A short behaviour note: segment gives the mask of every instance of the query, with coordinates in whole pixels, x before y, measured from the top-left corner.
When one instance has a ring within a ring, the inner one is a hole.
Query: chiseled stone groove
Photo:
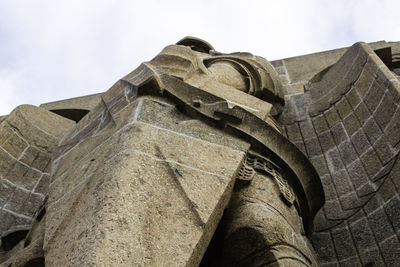
[[[194,216],[194,220],[197,225],[202,228],[204,228],[206,223],[202,218],[198,211],[198,208],[195,202],[191,200],[187,193],[184,189],[180,181],[179,176],[179,171],[172,166],[170,161],[168,161],[164,154],[159,146],[156,146],[156,148],[159,153],[160,158],[166,165],[170,174],[169,177],[172,177],[173,183],[176,187],[180,193],[180,194],[186,202],[188,205],[189,210],[191,210]]]

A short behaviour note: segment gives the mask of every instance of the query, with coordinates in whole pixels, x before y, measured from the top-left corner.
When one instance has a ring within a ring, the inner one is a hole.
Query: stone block
[[[30,194],[30,192],[16,187],[10,198],[6,204],[5,203],[4,208],[14,212],[20,214],[23,207]]]
[[[17,161],[16,163],[7,175],[8,180],[11,182],[28,190],[31,190],[35,186],[41,175],[41,174],[38,170],[33,169],[28,166]]]
[[[395,151],[394,150],[390,145],[390,144],[387,139],[386,135],[383,135],[379,137],[373,145],[374,150],[375,150],[378,155],[379,158],[383,164],[387,164],[395,155]]]
[[[51,160],[51,154],[45,151],[38,150],[38,153],[35,158],[31,165],[32,167],[42,172],[48,172],[48,170],[46,170],[46,168],[49,164]]]
[[[371,147],[371,146],[365,134],[362,129],[359,129],[351,138],[351,140],[355,149],[359,155],[361,155]]]
[[[380,187],[378,192],[377,193],[381,199],[382,202],[385,203],[397,195],[397,191],[395,186],[390,178],[386,177],[385,179],[384,177],[384,181]]]
[[[352,192],[350,191],[351,192],[340,196],[339,199],[343,210],[353,210],[362,206],[365,202],[365,200],[358,197],[355,191]],[[354,217],[353,215],[352,219]]]
[[[352,108],[345,97],[342,97],[336,104],[336,108],[341,118],[343,119],[349,115],[349,114],[353,112],[353,110]]]
[[[361,124],[362,124],[371,117],[371,114],[364,102],[361,102],[354,111],[354,113],[358,119]]]
[[[50,175],[48,174],[43,174],[40,179],[36,186],[35,190],[34,191],[35,193],[44,194],[42,195],[47,195],[48,193],[50,181]]]
[[[13,157],[18,158],[21,154],[27,147],[28,145],[25,140],[24,140],[19,136],[11,128],[7,123],[5,123],[0,125],[0,146],[1,146],[9,153],[13,156]]]
[[[367,215],[374,212],[378,209],[382,207],[382,206],[381,202],[376,195],[375,196],[371,196],[370,198],[364,206],[363,209]]]
[[[197,138],[173,129],[183,129],[184,120],[177,120],[178,124],[167,122],[174,115],[148,111],[147,119],[153,117],[152,124],[138,114],[134,116],[139,120],[121,124],[133,111],[128,107],[123,110],[127,114],[114,116],[115,127],[105,128],[97,136],[85,138],[80,145],[71,149],[66,156],[61,158],[55,171],[55,178],[51,184],[46,216],[45,251],[46,265],[81,265],[176,266],[197,266],[209,242],[229,200],[237,171],[241,164],[249,144],[241,142],[241,150],[237,148],[240,142],[234,138],[224,135],[225,140],[216,140],[212,142],[201,136],[207,134],[210,127],[198,121],[190,121],[198,128]],[[100,134],[109,137],[101,139]]]
[[[344,169],[344,166],[339,153],[337,149],[336,148],[332,148],[334,149],[329,150],[325,155],[328,166],[329,169],[332,174]]]
[[[299,127],[297,123],[292,123],[294,124],[288,125],[286,126],[288,138],[291,142],[295,143],[299,142],[303,142],[303,138]]]
[[[388,217],[395,232],[398,233],[400,229],[400,200],[398,196],[396,196],[388,201],[384,206],[385,213],[386,213]]]
[[[369,140],[370,144],[374,144],[379,137],[382,136],[382,132],[379,127],[375,121],[375,117],[370,117],[365,123],[363,127],[363,129],[365,133]]]
[[[386,86],[390,80],[396,79],[396,77],[392,71],[382,62],[383,64],[380,65],[377,72],[376,79],[382,86]]]
[[[338,199],[334,199],[332,200],[326,201],[323,209],[324,209],[326,216],[327,219],[333,221],[332,224],[335,225],[339,224],[338,221],[346,220],[347,219],[354,214],[354,211],[347,210],[343,210]]]
[[[343,119],[343,124],[348,136],[350,136],[354,134],[355,132],[361,128],[361,126],[353,112]]]
[[[304,142],[308,156],[309,157],[317,156],[322,154],[322,151],[319,142],[319,140],[315,137],[316,138],[306,139]]]
[[[373,179],[383,166],[382,165],[377,154],[373,148],[369,148],[365,153],[360,156],[361,161],[363,164],[368,175],[369,175],[370,179]]]
[[[334,127],[334,126],[340,122],[341,122],[341,118],[340,118],[338,113],[335,107],[333,106],[326,111],[324,113],[326,120],[330,128]]]
[[[367,61],[367,62],[364,66],[362,71],[357,81],[354,85],[359,95],[363,98],[364,96],[367,92],[374,80],[376,75],[375,74],[377,71],[377,65],[373,63],[369,57]]]
[[[339,150],[338,152],[337,148],[332,148],[332,149],[325,153],[326,162],[328,163],[328,167],[330,172],[333,173],[343,169],[344,167],[343,163],[340,157]]]
[[[363,100],[367,107],[371,113],[375,113],[374,112],[378,106],[382,99],[384,94],[384,88],[382,88],[380,84],[375,81],[369,89]]]
[[[351,225],[364,218],[365,218],[365,215],[363,210],[358,208],[357,208],[355,212],[352,216],[347,219],[347,225]],[[360,198],[364,200],[366,198]]]
[[[7,175],[16,163],[17,162],[15,158],[13,157],[0,146],[0,175],[4,177],[7,177]]]
[[[367,215],[369,224],[374,234],[377,241],[380,242],[390,237],[395,234],[391,225],[390,226],[390,222],[387,217],[383,208],[381,207],[374,211],[374,212],[370,213]]]
[[[393,101],[393,97],[387,90],[373,115],[376,121],[379,125],[381,129],[385,129],[392,117],[395,113],[397,106],[395,102]]]
[[[356,89],[353,87],[352,87],[345,96],[347,100],[353,109],[354,110],[361,102],[361,98],[358,93]]]
[[[328,130],[329,130],[329,128],[324,116],[323,115],[319,115],[313,118],[312,119],[313,126],[317,135]]]
[[[333,173],[332,174],[332,179],[335,185],[336,190],[339,196],[341,196],[352,192],[353,190],[352,186],[351,185],[350,180],[347,173],[345,169],[342,169]]]
[[[348,229],[349,228],[337,228],[331,231],[331,232],[334,243],[339,261],[344,260],[356,254],[357,253],[355,247],[352,245],[354,244],[350,233]]]
[[[4,179],[0,179],[0,209],[5,204],[12,195],[15,189],[15,186],[10,183],[6,180]]]
[[[7,211],[3,209],[0,209],[0,218],[2,218],[2,220],[0,222],[0,234],[1,234],[5,231],[9,229],[11,226],[15,225],[15,221],[16,217],[10,212]]]
[[[354,188],[358,188],[366,184],[367,183],[369,183],[369,179],[367,174],[365,171],[364,167],[361,162],[360,159],[356,159],[356,160],[347,165],[347,169],[349,177],[354,187]]]
[[[318,232],[320,233],[315,233],[313,234],[311,239],[314,247],[315,248],[318,255],[322,262],[327,262],[331,261],[335,259],[335,249],[329,232]]]
[[[204,240],[204,231],[209,231],[210,218],[214,225],[217,221],[214,217],[216,206],[224,207],[227,203],[228,197],[223,197],[225,203],[219,203],[220,198],[229,192],[233,185],[232,181],[222,179],[217,176],[199,171],[176,163],[153,159],[148,156],[126,151],[120,156],[108,161],[104,168],[110,168],[114,171],[104,169],[102,181],[98,181],[86,192],[85,187],[79,188],[81,192],[70,201],[76,205],[74,218],[69,221],[68,226],[62,226],[59,221],[60,211],[66,211],[72,209],[71,204],[64,206],[60,204],[49,205],[46,222],[50,225],[46,230],[47,246],[47,255],[50,260],[48,264],[54,264],[58,261],[77,263],[88,263],[92,264],[110,262],[121,264],[135,265],[139,264],[173,266],[184,265],[188,262],[193,261],[194,249],[202,244],[204,250],[208,241]],[[76,198],[83,193],[87,195],[84,206]],[[68,245],[63,245],[60,252],[57,245],[63,243],[68,239]],[[73,248],[78,249],[79,255],[74,255]],[[222,210],[218,210],[219,216],[222,215]],[[117,181],[111,177],[118,177]],[[119,246],[125,247],[122,251]],[[202,198],[207,195],[207,200]],[[53,231],[57,231],[56,237]],[[62,199],[71,198],[66,196]]]
[[[385,134],[387,137],[391,145],[394,146],[400,141],[400,107],[397,107],[396,111],[393,115],[391,120],[387,126],[384,130]]]
[[[316,137],[315,131],[312,123],[310,119],[307,120],[299,122],[299,125],[303,139],[310,139],[314,137]]]
[[[400,81],[397,79],[393,79],[395,80],[390,80],[388,84],[388,89],[390,93],[395,101],[399,101],[400,97]]]
[[[400,256],[400,251],[399,249],[400,245],[398,239],[398,237],[394,235],[380,243],[379,244],[385,263],[388,266],[394,266],[398,265]]]
[[[327,132],[320,133],[318,136],[321,147],[324,153],[325,153],[335,147],[336,147],[335,141],[334,140],[330,131],[325,131]]]
[[[372,182],[370,182],[363,185],[356,189],[358,195],[361,196],[365,196],[372,193],[376,192],[377,188]]]
[[[25,151],[19,160],[24,163],[30,166],[33,162],[37,156],[39,152],[38,149],[32,146],[29,146]]]
[[[342,123],[338,123],[333,127],[331,128],[331,132],[334,139],[337,145],[349,139],[349,136],[348,136]]]
[[[370,248],[374,248],[376,245],[373,234],[369,226],[368,222],[366,218],[362,218],[354,223],[350,224],[349,228],[353,237],[354,242],[359,251],[365,250]]]
[[[358,156],[352,144],[349,140],[347,140],[338,145],[338,149],[342,159],[345,165],[348,165],[358,158]]]

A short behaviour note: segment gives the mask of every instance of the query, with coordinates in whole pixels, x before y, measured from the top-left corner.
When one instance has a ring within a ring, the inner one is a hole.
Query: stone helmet
[[[269,115],[276,116],[281,113],[284,103],[281,84],[277,73],[273,66],[264,58],[247,53],[240,52],[228,54],[224,54],[216,51],[208,42],[194,37],[185,37],[174,45],[167,46],[162,52],[149,62],[152,65],[159,71],[176,77],[184,81],[193,86],[204,89],[221,88],[225,88],[230,87],[254,96],[272,105]]]

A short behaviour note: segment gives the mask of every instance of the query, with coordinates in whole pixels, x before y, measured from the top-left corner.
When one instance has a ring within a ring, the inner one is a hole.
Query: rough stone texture
[[[315,76],[322,71],[329,68],[339,60],[342,55],[346,52],[348,48],[340,48],[342,49],[337,49],[289,58],[282,59],[271,62],[277,71],[282,82],[285,95],[290,95],[304,92],[304,85]],[[377,49],[390,46],[386,41],[380,41],[368,44],[374,49]]]
[[[315,172],[304,156],[279,135],[279,127],[271,116],[281,113],[283,100],[280,89],[280,82],[272,66],[264,59],[248,54],[219,55],[215,56],[208,52],[210,46],[202,41],[188,38],[175,45],[166,47],[157,57],[126,76],[101,96],[101,102],[95,107],[63,138],[53,156],[47,208],[44,250],[46,265],[195,266],[199,264],[227,206],[235,183],[240,183],[239,175],[244,165],[244,157],[251,146],[264,156],[273,158],[284,170],[285,175],[276,180],[274,198],[278,208],[290,223],[281,229],[285,240],[284,249],[272,248],[256,257],[263,261],[270,260],[269,253],[283,262],[295,262],[289,255],[306,255],[302,262],[310,266],[317,264],[315,253],[303,235],[310,232],[311,219],[322,204],[323,198],[322,187]],[[261,125],[260,129],[238,128],[243,132],[242,136],[227,134],[228,123],[233,129],[243,117],[244,113]],[[281,155],[260,151],[259,138],[267,136],[271,142],[263,145],[274,153],[285,146],[290,147],[290,154],[279,161]],[[275,231],[267,226],[255,230],[271,238],[259,244],[265,246],[273,243]],[[260,194],[265,194],[272,183],[266,184],[254,182],[254,188],[261,189]],[[296,164],[300,166],[308,165],[305,178],[296,177],[300,169]],[[190,105],[197,107],[207,119],[203,119],[192,111]],[[303,130],[313,128],[310,123],[301,126]],[[257,136],[242,140],[244,134]],[[308,150],[316,148],[311,141]],[[291,246],[300,245],[294,253]],[[318,193],[310,194],[313,187]],[[227,105],[227,110],[221,109],[223,104]],[[269,138],[263,131],[271,132]],[[296,233],[296,241],[290,241]],[[281,200],[284,196],[289,204]],[[202,95],[196,88],[203,89]],[[274,140],[276,134],[280,143]],[[238,212],[239,217],[246,215]],[[246,82],[244,72],[248,75]]]
[[[301,189],[289,169],[298,163],[295,156],[281,173],[295,194],[295,205],[288,205],[282,187],[267,170],[240,174],[251,142],[242,135],[224,131],[224,123],[242,121],[231,112],[222,125],[193,116],[192,110],[163,91],[162,73],[166,73],[190,85],[227,100],[230,109],[239,106],[261,119],[291,141],[315,166],[325,192],[325,204],[316,215],[311,239],[322,266],[398,266],[400,256],[400,165],[398,158],[400,147],[400,46],[398,42],[357,43],[351,47],[275,61],[270,65],[267,61],[248,54],[219,54],[206,42],[193,38],[188,38],[164,49],[157,57],[126,76],[105,93],[44,104],[39,108],[28,106],[19,107],[9,115],[0,117],[0,233],[11,227],[29,225],[48,193],[45,220],[33,224],[30,234],[10,251],[0,250],[0,262],[21,266],[28,264],[64,265],[195,266],[259,266],[263,264],[293,266],[301,263],[310,266],[319,264],[304,232],[311,233],[302,219]],[[192,95],[191,103],[184,104],[200,107],[220,104],[197,101],[197,95]],[[150,91],[145,96],[138,94],[137,85]],[[69,132],[74,123],[61,117],[72,119],[79,123]],[[157,71],[149,76],[149,68]],[[279,118],[278,125],[271,117]]]
[[[47,193],[46,185],[45,181],[49,174],[52,149],[56,147],[59,141],[75,124],[74,122],[61,117],[38,107],[27,105],[22,105],[13,110],[0,124],[0,211],[1,215],[0,228],[0,236],[11,227],[30,224],[33,216],[42,203]]]
[[[318,261],[315,256],[314,251],[306,237],[302,234],[302,224],[298,217],[296,207],[287,205],[279,198],[280,192],[277,185],[270,176],[257,173],[254,177],[250,186],[238,190],[233,194],[230,206],[227,215],[222,223],[223,233],[223,237],[219,241],[219,245],[223,247],[219,256],[220,260],[219,266],[259,266],[276,261],[277,264],[284,266],[318,266]],[[285,260],[291,259],[290,263]],[[270,253],[267,248],[270,248]]]
[[[228,139],[212,128],[183,116],[170,104],[148,99],[139,98],[128,105],[118,113],[112,115],[112,120],[102,130],[84,139],[78,146],[66,151],[55,160],[57,167],[50,186],[45,245],[46,265],[97,265],[110,264],[136,266],[170,266],[195,265],[203,253],[228,201],[233,185],[236,172],[243,158],[247,144],[233,139]],[[188,130],[187,124],[203,130],[199,133],[187,134],[184,129]],[[226,146],[220,142],[231,144]],[[163,112],[157,113],[160,108]]]
[[[326,194],[326,204],[315,220],[316,232],[313,236],[312,240],[323,265],[337,264],[354,266],[371,264],[392,266],[397,265],[400,248],[398,244],[398,192],[395,185],[399,183],[397,158],[399,151],[397,144],[399,140],[397,115],[400,88],[393,74],[369,46],[362,43],[354,44],[329,70],[320,74],[317,79],[311,80],[306,86],[308,91],[302,96],[312,103],[306,108],[313,123],[314,130],[323,152],[307,156],[314,158],[325,159],[328,169],[317,167],[323,183]],[[283,113],[280,122],[285,124],[285,129],[290,129],[310,119],[303,115],[296,117]],[[321,164],[320,161],[311,161],[315,164]],[[302,142],[307,146],[306,137]],[[290,133],[287,137],[292,141]],[[294,138],[293,142],[301,141]],[[332,180],[323,177],[331,177]]]

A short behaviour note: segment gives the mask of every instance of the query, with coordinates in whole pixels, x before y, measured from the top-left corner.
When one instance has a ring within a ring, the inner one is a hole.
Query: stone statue
[[[318,266],[317,257],[307,237],[312,233],[313,218],[324,202],[324,192],[317,173],[306,157],[281,134],[281,129],[275,119],[281,114],[284,104],[280,80],[273,66],[266,60],[248,53],[221,54],[208,43],[197,38],[187,37],[175,44],[167,47],[151,61],[143,64],[119,81],[101,96],[101,100],[75,127],[66,129],[66,133],[54,148],[49,171],[48,197],[45,207],[31,229],[27,240],[5,256],[6,262],[21,266],[30,261],[45,262],[47,266],[72,265],[85,266],[89,265],[102,266],[260,266],[272,265],[295,266]],[[26,250],[35,251],[28,260]]]

